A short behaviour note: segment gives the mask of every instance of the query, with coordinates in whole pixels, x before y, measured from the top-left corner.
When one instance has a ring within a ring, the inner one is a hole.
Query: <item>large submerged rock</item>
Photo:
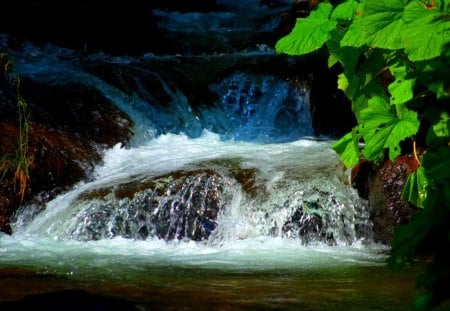
[[[85,240],[95,240],[120,236],[125,238],[144,239],[155,237],[166,240],[206,240],[217,225],[217,218],[224,206],[230,199],[229,187],[230,179],[213,172],[197,172],[193,171],[181,176],[163,176],[146,182],[142,181],[121,185],[121,189],[117,189],[100,199],[93,200],[75,216],[80,220],[71,233],[70,238]],[[135,192],[131,196],[132,188],[138,184],[141,188],[144,182],[149,188]]]

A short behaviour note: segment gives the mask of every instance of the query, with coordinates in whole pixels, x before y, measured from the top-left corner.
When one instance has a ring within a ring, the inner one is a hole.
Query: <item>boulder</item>
[[[77,214],[74,227],[69,230],[68,234],[71,239],[86,240],[97,240],[105,238],[119,237],[143,240],[150,238],[157,238],[165,240],[188,240],[201,241],[206,240],[218,224],[217,219],[232,196],[228,187],[233,180],[211,170],[178,171],[167,176],[151,177],[142,177],[131,182],[127,182],[111,188],[104,188],[91,192],[85,193],[78,199],[83,207]]]
[[[397,157],[394,162],[388,160],[382,165],[378,167],[367,161],[361,161],[352,171],[352,184],[358,191],[361,197],[368,200],[371,213],[370,218],[373,224],[373,241],[386,244],[390,244],[394,236],[394,230],[396,225],[408,223],[413,215],[419,210],[413,205],[402,199],[402,192],[407,179],[410,174],[418,168],[417,162],[412,154]]]

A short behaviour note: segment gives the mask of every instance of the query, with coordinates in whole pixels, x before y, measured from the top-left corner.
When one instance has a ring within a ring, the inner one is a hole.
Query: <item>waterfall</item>
[[[217,245],[234,240],[258,238],[262,236],[295,239],[304,244],[319,243],[348,245],[360,240],[370,240],[370,221],[367,206],[358,196],[355,190],[345,185],[345,175],[341,172],[338,158],[330,148],[327,141],[300,140],[289,143],[260,144],[222,140],[218,134],[206,132],[198,138],[190,138],[184,135],[171,134],[163,135],[144,146],[125,149],[118,146],[106,153],[103,166],[96,168],[96,180],[81,185],[48,203],[47,208],[32,219],[25,219],[28,213],[18,217],[15,232],[25,235],[35,235],[61,240],[96,240],[118,237],[134,239],[192,240]]]

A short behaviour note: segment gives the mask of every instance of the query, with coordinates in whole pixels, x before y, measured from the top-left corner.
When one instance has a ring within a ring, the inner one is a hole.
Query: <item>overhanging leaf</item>
[[[405,61],[397,61],[389,67],[390,72],[395,79],[392,83],[389,84],[388,89],[391,95],[390,100],[391,104],[397,105],[397,113],[401,107],[405,105],[401,105],[411,100],[413,97],[414,86],[416,82],[416,78],[408,78],[410,71]]]
[[[363,151],[363,155],[369,160],[374,160],[380,157],[386,148],[389,150],[389,159],[394,160],[401,152],[399,144],[403,140],[412,136],[417,133],[419,127],[419,123],[416,112],[412,111],[403,114],[402,118],[398,118],[395,111],[384,98],[377,96],[370,99],[368,106],[360,112],[360,132],[363,137],[366,144]]]
[[[440,10],[440,0],[435,0],[439,3],[433,9],[429,10],[424,8],[419,1],[411,1],[406,7],[404,13],[404,20],[407,25],[401,35],[405,50],[410,60],[415,61],[431,59],[442,54],[445,46],[450,42],[450,12]]]
[[[329,32],[336,27],[337,23],[335,20],[329,20],[329,18],[332,8],[331,4],[327,3],[321,3],[317,8],[317,10],[312,12],[307,18],[301,18],[297,19],[296,25],[290,34],[282,38],[277,42],[276,47],[277,52],[285,53],[291,55],[301,55],[306,54],[321,48],[324,44],[331,36]]]
[[[428,180],[424,173],[422,165],[418,170],[412,173],[408,178],[402,193],[402,198],[412,203],[417,207],[424,208],[427,197],[427,192]]]
[[[364,11],[365,0],[359,3],[359,4],[355,12],[352,23],[345,34],[341,42],[342,47],[348,46],[353,47],[362,47],[367,43],[362,31],[362,25],[361,16]]]
[[[345,135],[340,139],[333,145],[333,149],[339,154],[341,160],[347,168],[353,167],[359,162],[360,154],[358,146],[359,136],[356,131],[356,127],[353,130]]]
[[[354,0],[348,0],[338,5],[333,11],[331,15],[331,19],[340,20],[349,20],[354,18],[355,14],[356,11],[359,5],[358,1]]]
[[[361,26],[363,34],[367,39],[369,46],[395,50],[403,48],[403,44],[401,38],[401,33],[403,32],[404,22],[402,16],[407,0],[371,0],[366,2],[361,20]]]
[[[414,95],[413,92],[414,87],[416,79],[407,79],[403,80],[401,79],[397,79],[387,87],[391,95],[390,102],[393,104],[397,105],[405,103],[413,98]]]
[[[340,44],[341,41],[345,32],[341,29],[337,28],[330,31],[331,38],[326,42],[330,55],[329,64],[329,68],[337,62],[340,62],[343,68],[345,73],[352,74],[355,72],[358,61],[361,54],[362,50],[361,48],[349,47],[341,47]]]
[[[361,21],[358,19],[353,22],[344,36],[340,44],[341,44],[342,47],[361,47],[367,44],[366,39],[363,34],[362,29]]]

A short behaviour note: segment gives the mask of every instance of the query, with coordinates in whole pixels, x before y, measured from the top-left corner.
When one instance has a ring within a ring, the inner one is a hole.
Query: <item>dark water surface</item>
[[[29,241],[4,238],[1,242],[2,250],[9,249],[9,254],[3,253],[0,262],[0,305],[2,310],[11,310],[32,305],[53,308],[76,306],[104,310],[108,309],[157,310],[263,310],[271,309],[287,310],[409,310],[415,291],[415,279],[422,265],[408,267],[397,273],[385,266],[386,250],[380,247],[300,246],[297,242],[278,239],[252,239],[213,247],[192,243],[167,244],[161,241],[130,242],[124,239],[90,242],[75,242]]]
[[[155,267],[143,270],[140,279],[109,282],[105,280],[79,280],[75,278],[58,276],[21,269],[1,269],[0,274],[0,284],[3,289],[0,298],[5,307],[13,307],[21,304],[8,304],[4,301],[18,300],[28,295],[64,291],[69,291],[66,295],[67,300],[78,297],[79,293],[71,290],[82,290],[106,300],[113,301],[118,298],[125,300],[131,306],[146,310],[162,309],[223,310],[245,309],[340,310],[406,310],[410,308],[414,286],[415,268],[409,268],[400,273],[395,273],[382,266],[360,266],[340,268],[326,269],[314,271],[308,270],[230,271],[196,268],[175,269],[168,267]],[[53,299],[56,304],[58,295],[39,298],[35,300],[43,305],[52,305],[52,302],[41,298]],[[70,304],[79,303],[74,299]]]

